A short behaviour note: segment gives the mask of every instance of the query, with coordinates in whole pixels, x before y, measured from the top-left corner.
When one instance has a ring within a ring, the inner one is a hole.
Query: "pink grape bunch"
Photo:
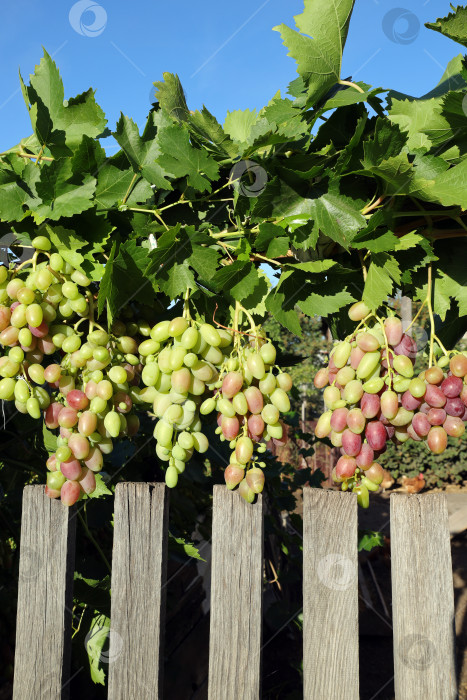
[[[258,454],[265,453],[269,440],[278,445],[286,444],[288,439],[286,428],[280,416],[291,409],[288,394],[292,387],[292,377],[276,366],[276,348],[260,331],[251,340],[242,343],[243,336],[238,336],[234,352],[222,368],[217,395],[211,401],[210,410],[217,410],[217,432],[222,440],[228,441],[232,451],[229,464],[224,473],[225,482],[229,489],[238,488],[240,494],[247,502],[252,503],[258,493],[262,492],[265,483],[264,468],[266,464],[258,459]]]
[[[361,506],[368,507],[370,491],[377,491],[383,479],[383,469],[378,460],[386,449],[387,441],[400,445],[410,439],[423,442],[432,453],[440,454],[446,449],[448,436],[459,437],[464,433],[467,416],[467,356],[461,353],[443,356],[438,363],[415,376],[414,365],[417,349],[416,342],[403,330],[401,320],[392,314],[383,320],[373,314],[363,302],[357,302],[349,310],[350,319],[359,323],[354,333],[343,341],[336,343],[330,355],[328,366],[319,370],[314,379],[314,386],[324,389],[323,396],[326,409],[317,422],[315,433],[318,438],[329,438],[333,446],[340,448],[341,456],[333,470],[332,478],[344,491],[353,490]]]

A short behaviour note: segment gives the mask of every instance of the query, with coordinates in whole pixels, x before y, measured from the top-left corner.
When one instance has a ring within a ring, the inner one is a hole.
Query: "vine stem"
[[[122,201],[122,204],[125,204],[131,192],[136,181],[139,176],[137,173],[135,173],[130,183],[126,193]]]
[[[98,543],[90,531],[86,521],[83,517],[80,511],[78,511],[78,515],[87,535],[90,540],[94,545],[99,553],[102,559],[111,574],[111,567],[103,551]]]
[[[362,209],[361,212],[362,215],[365,215],[372,211],[383,203],[385,197],[386,196],[382,195],[381,196],[377,198],[374,202],[369,204]]]
[[[388,339],[386,333],[383,320],[379,316],[375,316],[381,327],[384,338],[385,343],[386,359],[388,365],[387,369],[389,378],[389,382],[388,389],[390,390],[392,389],[393,371],[390,364],[389,347]]]
[[[192,320],[189,307],[190,291],[188,287],[185,292],[184,298],[184,302],[183,317],[189,321],[191,321]]]
[[[49,157],[41,155],[21,153],[22,152],[5,152],[0,154],[0,157],[13,154],[13,155],[17,155],[19,157],[30,159],[39,159],[40,156],[40,160],[47,161],[51,162],[55,160],[53,157]]]
[[[432,276],[432,265],[430,262],[428,269],[428,283],[427,296],[426,300],[429,314],[430,322],[430,339],[429,362],[429,367],[431,368],[433,364],[433,349],[435,334],[435,325],[432,304],[432,287],[433,283]]]
[[[449,351],[447,351],[445,347],[438,337],[437,335],[433,335],[434,339],[437,342],[444,353],[445,356],[449,357]]]
[[[424,307],[427,302],[426,298],[422,303],[419,309],[409,325],[404,331],[406,333],[408,332],[415,322],[421,313]]]
[[[351,87],[352,87],[358,91],[358,92],[363,93],[365,92],[362,88],[355,83],[351,81],[344,80],[340,80],[338,81],[340,85],[345,85]]]

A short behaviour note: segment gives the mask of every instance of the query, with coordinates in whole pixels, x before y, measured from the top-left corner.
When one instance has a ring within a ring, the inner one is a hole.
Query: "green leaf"
[[[65,132],[65,144],[74,151],[79,145],[83,137],[95,138],[103,132],[107,123],[104,112],[96,102],[94,97],[95,91],[91,89],[77,96],[66,101],[66,106],[62,106],[62,108],[55,118],[52,116],[53,124],[56,129]]]
[[[55,221],[63,217],[69,217],[82,212],[93,206],[92,198],[96,188],[96,179],[86,174],[80,183],[73,177],[71,159],[62,159],[41,167],[41,176],[36,186],[37,192],[43,202],[35,207],[32,213],[36,223],[40,223],[47,218]]]
[[[96,489],[87,497],[92,498],[98,498],[102,496],[112,495],[112,491],[107,487],[105,483],[101,473],[95,473],[96,485]]]
[[[169,549],[179,554],[182,554],[200,561],[207,561],[201,557],[199,551],[193,543],[187,541],[181,537],[176,537],[169,532]]]
[[[102,651],[107,639],[110,635],[110,618],[103,614],[96,614],[92,620],[89,632],[86,636],[86,649],[89,659],[91,679],[96,683],[105,685],[105,671],[100,667],[101,655]]]
[[[392,257],[386,253],[372,254],[362,299],[370,309],[376,309],[384,302],[391,293],[393,289],[393,281],[400,282],[400,270],[397,261]]]
[[[43,433],[43,440],[44,446],[47,451],[49,455],[55,452],[57,448],[57,436],[45,426],[44,422],[42,431]]]
[[[280,32],[284,43],[289,50],[289,54],[297,61],[297,71],[302,78],[306,89],[307,105],[314,104],[336,83],[340,80],[342,56],[354,3],[354,0],[305,0],[305,8],[303,13],[294,17],[298,32],[283,24],[273,29]]]
[[[405,145],[407,141],[407,135],[403,133],[396,123],[392,124],[385,117],[384,119],[379,117],[376,121],[375,128],[371,139],[364,141],[363,145],[364,149],[364,155],[363,166],[368,167],[375,166],[388,159],[394,156],[398,156]]]
[[[83,255],[78,251],[86,246],[86,241],[77,234],[73,230],[67,229],[61,226],[52,226],[47,223],[46,229],[51,242],[63,258],[67,262],[76,269],[81,270],[84,259]]]
[[[371,551],[373,548],[384,545],[384,534],[381,532],[369,530],[358,530],[358,550],[359,552],[363,550],[367,551]]]
[[[155,117],[154,113],[150,113],[143,138],[140,136],[138,127],[132,119],[122,114],[117,124],[116,129],[113,135],[123,150],[135,172],[143,175],[150,183],[167,190],[172,189],[170,182],[166,179],[167,172],[161,164],[155,161],[161,152],[159,144],[159,138],[155,138],[156,132]],[[178,128],[174,127],[178,133]]]
[[[234,144],[213,115],[209,111],[204,105],[201,111],[196,110],[194,113],[190,113],[188,117],[188,123],[190,131],[194,136],[202,141],[204,147],[208,150],[225,156],[226,155],[233,158],[238,154],[238,147]]]
[[[163,72],[163,81],[158,81],[153,83],[155,87],[155,98],[171,118],[181,122],[187,119],[189,112],[183,88],[177,74],[172,74],[168,72]]]
[[[218,291],[230,295],[239,302],[254,293],[256,287],[260,284],[260,280],[257,269],[251,262],[241,261],[237,261],[225,266],[216,272],[211,281],[213,287]]]
[[[460,206],[465,210],[467,207],[467,159],[442,173],[431,182],[426,184],[426,186],[418,193],[421,198],[429,201],[438,202],[444,206]]]
[[[40,176],[40,170],[31,163],[27,163],[20,178],[13,170],[4,168],[0,170],[0,218],[5,221],[21,221],[28,214],[29,210],[34,208],[41,200],[37,197],[36,186]]]
[[[429,100],[393,100],[388,115],[391,122],[398,125],[401,131],[407,134],[407,145],[409,149],[421,149],[430,150],[432,143],[426,133],[428,131],[432,131],[440,127],[445,127],[445,120],[441,117],[442,105],[442,98],[434,98]]]
[[[167,172],[178,178],[186,176],[189,184],[200,192],[212,190],[210,181],[218,179],[219,167],[216,161],[203,150],[193,147],[189,141],[189,134],[187,128],[175,125],[162,129],[159,134],[157,141],[161,153],[157,159],[158,164]]]
[[[446,17],[437,19],[436,22],[424,24],[426,27],[435,31],[439,32],[466,47],[467,47],[467,7],[459,6],[456,9],[452,4],[451,6],[454,12],[449,13]]]
[[[259,117],[256,110],[251,111],[247,109],[245,110],[238,110],[231,112],[227,112],[227,115],[223,125],[224,132],[234,141],[240,143],[248,143],[250,133],[253,126],[258,121]]]
[[[147,265],[147,250],[140,245],[134,240],[127,240],[120,245],[117,253],[117,243],[114,242],[110,256],[105,267],[105,271],[100,286],[98,300],[98,310],[99,316],[106,305],[111,320],[118,311],[132,300],[140,301],[147,304],[152,294],[151,284],[148,279],[144,277],[143,273]]]
[[[202,247],[199,245],[193,245],[191,254],[187,259],[188,263],[202,280],[209,282],[215,274],[218,264],[219,256],[219,252],[212,248],[208,247]]]

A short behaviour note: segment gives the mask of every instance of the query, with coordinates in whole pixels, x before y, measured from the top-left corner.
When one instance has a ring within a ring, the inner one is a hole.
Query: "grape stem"
[[[391,390],[392,388],[393,375],[393,371],[390,364],[389,348],[389,344],[385,329],[383,320],[379,316],[375,316],[381,327],[384,338],[387,364],[388,365],[387,369],[389,380],[388,389]]]
[[[429,367],[431,368],[433,364],[433,349],[435,334],[435,325],[432,304],[432,271],[432,265],[430,262],[428,269],[428,284],[426,301],[428,309],[430,321],[430,339],[429,362]]]
[[[445,356],[449,357],[449,351],[447,351],[445,347],[438,337],[439,336],[433,335],[434,338],[442,350]]]
[[[406,333],[408,332],[415,322],[421,313],[424,307],[427,302],[426,298],[422,303],[419,309],[409,325],[404,331]]]
[[[192,320],[190,312],[189,304],[190,294],[190,290],[188,287],[185,292],[184,298],[184,302],[183,317],[189,321],[191,321]],[[217,309],[217,304],[216,307]]]

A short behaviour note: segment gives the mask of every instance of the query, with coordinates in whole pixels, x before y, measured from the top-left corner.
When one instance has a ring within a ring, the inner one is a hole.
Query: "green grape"
[[[54,271],[59,272],[61,271],[64,265],[64,261],[61,255],[57,253],[53,253],[50,258],[49,262],[50,266]]]
[[[22,378],[15,383],[14,391],[15,399],[25,404],[30,397],[31,397],[31,393],[29,387],[26,382]]]
[[[162,419],[160,419],[156,424],[154,431],[154,436],[158,443],[164,447],[168,448],[172,446],[173,431],[173,426]]]
[[[77,335],[71,335],[64,339],[61,347],[64,352],[68,353],[72,353],[76,351],[80,348],[81,344],[81,338]]]
[[[236,412],[232,403],[227,399],[219,399],[217,403],[217,410],[224,415],[230,418],[235,417]],[[245,401],[246,403],[246,398]]]
[[[127,374],[126,370],[122,367],[118,366],[113,366],[108,372],[109,379],[113,382],[117,384],[122,384],[127,381]]]
[[[74,282],[68,281],[64,283],[63,282],[61,290],[64,297],[69,300],[74,300],[78,298],[80,294],[78,287]]]
[[[25,286],[25,283],[20,278],[15,278],[9,282],[6,286],[6,290],[9,297],[14,301],[17,297],[17,293],[21,288]]]
[[[158,364],[154,362],[143,367],[142,374],[142,380],[145,385],[149,387],[155,385],[160,374],[160,370]]]
[[[136,355],[132,354],[126,354],[125,357],[126,362],[133,366],[137,366],[139,363],[139,359]]]
[[[37,384],[42,384],[45,382],[44,371],[44,367],[39,364],[31,364],[28,369],[28,373],[31,379]]]
[[[50,397],[47,391],[44,387],[37,386],[33,388],[33,397],[38,400],[41,409],[43,410],[47,408],[50,404]]]
[[[107,431],[112,438],[118,437],[121,427],[121,417],[118,413],[114,411],[110,411],[104,418],[104,426]],[[95,399],[92,400],[95,401]]]
[[[17,294],[17,298],[20,303],[27,305],[31,304],[36,300],[36,296],[33,290],[27,287],[22,287],[24,288],[19,289]]]
[[[139,354],[144,357],[155,354],[160,348],[160,343],[157,341],[152,339],[148,339],[139,344],[138,350]]]
[[[89,410],[93,412],[94,413],[99,414],[103,412],[106,408],[107,406],[107,401],[103,399],[98,396],[97,396],[92,399],[90,403]]]
[[[272,403],[281,413],[285,413],[290,411],[290,401],[287,395],[283,389],[277,387],[272,393],[270,397]]]
[[[0,284],[3,284],[8,278],[8,271],[5,265],[0,265]]]
[[[190,433],[183,431],[178,436],[177,440],[181,447],[186,451],[192,449],[194,444],[193,436]]]
[[[180,460],[178,459],[174,459],[174,465],[178,472],[179,473],[183,473],[185,470],[186,466],[185,461]]]
[[[10,321],[11,325],[19,329],[27,325],[27,306],[21,304],[15,308],[12,313]]]
[[[43,311],[43,317],[46,322],[49,323],[53,322],[56,318],[57,314],[54,306],[47,302],[42,302],[40,305]]]
[[[70,459],[72,455],[72,453],[71,449],[67,446],[63,445],[56,450],[56,458],[58,462],[61,462],[66,461]]]
[[[33,338],[31,331],[27,328],[23,328],[19,331],[18,338],[19,344],[25,347],[30,347],[32,342],[32,338]]]
[[[170,424],[178,423],[182,420],[183,416],[183,408],[178,404],[171,404],[166,410],[163,415],[163,420]]]
[[[84,296],[80,295],[77,299],[68,301],[72,310],[76,313],[83,316],[87,313],[88,309],[88,302]]]
[[[175,466],[170,465],[167,468],[165,475],[165,481],[168,488],[173,488],[177,485],[178,481],[178,472]]]
[[[222,351],[217,347],[212,346],[208,346],[201,354],[204,359],[209,362],[215,365],[220,365],[224,358]]]
[[[54,277],[52,273],[46,268],[45,269],[39,270],[36,274],[35,278],[35,282],[37,287],[40,291],[46,291],[54,281]]]
[[[211,397],[207,399],[201,404],[200,409],[200,413],[203,415],[207,415],[213,411],[216,407],[216,403],[215,399]]]
[[[104,347],[100,346],[98,346],[98,347],[92,350],[92,355],[94,359],[100,362],[106,362],[110,359],[110,355],[108,349]]]
[[[32,397],[27,400],[26,405],[27,411],[30,416],[35,419],[39,419],[41,416],[41,411],[39,401],[35,398]]]
[[[176,443],[173,447],[172,451],[172,455],[176,460],[180,460],[184,462],[186,461],[187,457],[187,453],[185,449],[181,447],[180,443]]]
[[[106,346],[109,341],[109,334],[104,331],[99,329],[89,333],[87,337],[87,341],[95,345],[102,346]]]
[[[212,346],[217,347],[221,344],[221,338],[217,330],[211,325],[207,323],[203,323],[199,330],[200,334],[207,344]]]
[[[49,251],[51,248],[51,243],[49,239],[44,236],[37,236],[32,240],[32,244],[35,249],[38,250],[45,251]]]
[[[194,353],[187,353],[184,357],[183,362],[186,367],[191,368],[195,366],[198,362],[198,356]]]
[[[187,329],[189,324],[188,320],[182,317],[177,317],[172,319],[168,327],[168,332],[171,337],[178,337],[182,335]]]
[[[279,419],[280,413],[278,409],[275,405],[271,404],[266,404],[261,412],[261,416],[266,424],[271,425],[276,424]]]
[[[186,354],[186,350],[180,346],[178,347],[174,347],[170,352],[169,364],[171,370],[180,370],[183,365],[183,361]]]
[[[269,424],[268,427],[268,431],[271,437],[275,439],[281,439],[283,436],[283,429],[281,424],[280,423],[276,423],[274,424]]]
[[[56,305],[63,299],[63,295],[61,289],[61,284],[57,283],[51,285],[47,291],[45,298],[46,302]]]
[[[202,433],[196,430],[193,434],[193,445],[197,452],[201,454],[206,452],[209,447],[209,442],[207,437]]]
[[[15,396],[15,389],[16,383],[13,378],[4,378],[0,380],[0,399],[8,401],[12,400]]]
[[[162,342],[166,341],[169,337],[169,329],[170,321],[166,320],[167,321],[162,321],[156,324],[151,330],[150,335],[152,339],[157,341]]]
[[[193,327],[188,327],[184,332],[181,338],[181,343],[183,348],[187,350],[194,348],[197,343],[199,339],[199,333],[197,329]]]
[[[71,275],[71,280],[78,285],[86,287],[90,285],[91,281],[86,275],[81,272],[77,270],[75,270]]]
[[[73,314],[73,310],[70,305],[68,301],[66,301],[60,303],[58,308],[60,313],[64,318],[68,318],[72,316]]]
[[[7,378],[12,378],[18,374],[20,369],[19,363],[7,359],[7,360],[1,367],[0,372],[0,376]]]
[[[248,411],[248,404],[245,396],[241,391],[233,397],[231,406],[232,405],[234,412],[240,415],[245,415]]]
[[[274,346],[270,342],[260,347],[260,354],[264,362],[269,365],[273,365],[276,360],[276,350]]]
[[[54,471],[52,472],[48,472],[46,481],[49,488],[55,490],[59,491],[65,482],[67,478],[59,471]]]
[[[24,359],[24,352],[21,348],[16,346],[16,347],[11,348],[8,354],[8,358],[9,360],[17,363],[21,363]]]

